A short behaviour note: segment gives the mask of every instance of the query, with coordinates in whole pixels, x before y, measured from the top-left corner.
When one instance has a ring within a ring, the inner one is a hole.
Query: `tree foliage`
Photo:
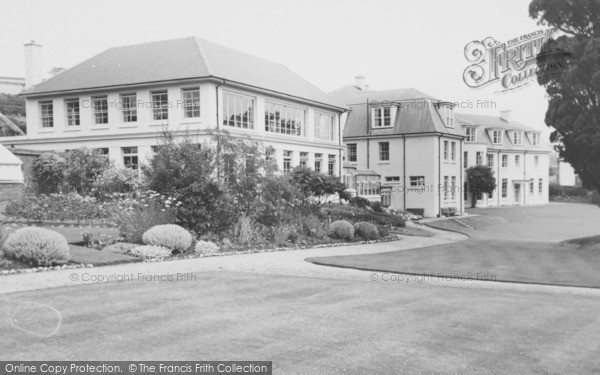
[[[494,173],[492,169],[484,165],[478,165],[470,167],[466,170],[467,176],[467,183],[469,190],[471,193],[471,208],[474,208],[478,199],[481,199],[482,194],[491,194],[496,188],[496,180],[494,177]]]
[[[538,83],[545,87],[549,99],[549,103],[545,118],[546,124],[555,129],[552,133],[551,140],[558,143],[557,149],[561,158],[570,163],[581,178],[585,187],[600,189],[600,1],[596,0],[564,1],[560,0],[532,0],[529,9],[530,16],[541,24],[557,28],[566,34],[546,42],[537,58],[538,67],[544,67],[537,72]]]
[[[98,177],[102,175],[104,171],[110,167],[110,163],[108,157],[97,150],[82,147],[66,152],[63,157],[66,163],[65,178],[68,188],[84,196],[90,194]]]
[[[51,152],[46,153],[42,153],[33,163],[33,169],[37,191],[43,194],[56,193],[60,191],[65,174],[66,160],[58,154]]]

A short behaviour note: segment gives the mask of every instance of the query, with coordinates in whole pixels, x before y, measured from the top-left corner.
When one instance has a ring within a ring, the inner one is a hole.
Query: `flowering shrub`
[[[149,259],[162,259],[170,256],[172,251],[168,248],[162,246],[148,245],[144,245],[136,247],[131,250],[131,255],[142,258]]]
[[[139,188],[141,181],[138,173],[139,172],[131,168],[121,167],[112,167],[105,170],[96,180],[94,186],[96,188],[99,197],[103,198],[115,193],[130,193],[135,191]]]
[[[109,216],[107,212],[103,211],[94,198],[90,197],[84,197],[76,193],[63,194],[37,195],[23,197],[21,200],[10,202],[5,209],[5,215],[14,218],[40,222],[45,221],[77,221],[105,219]]]
[[[128,254],[135,248],[140,246],[139,244],[135,244],[123,242],[117,242],[115,243],[107,246],[102,249],[104,251],[115,253],[124,254]]]
[[[352,224],[347,221],[339,220],[331,223],[329,230],[329,234],[328,232],[329,237],[336,238],[344,240],[352,240],[354,237],[354,228]]]
[[[60,234],[56,232],[42,228],[30,227],[25,227],[17,230],[9,235],[7,239],[4,241],[3,248],[5,256],[13,259],[37,266],[48,266],[58,262],[67,261],[70,257],[70,251],[69,246],[65,238]]]
[[[143,192],[135,191],[132,193],[115,193],[105,196],[109,200],[101,205],[102,211],[107,213],[117,225],[119,229],[120,235],[125,242],[142,243],[142,234],[149,229],[157,225],[174,223],[176,214],[176,208],[180,206],[181,202],[177,201],[173,198],[162,195],[150,190]]]
[[[215,243],[208,241],[199,240],[198,242],[197,240],[195,247],[194,246],[194,251],[199,254],[213,254],[218,252],[219,248]]]
[[[33,171],[35,178],[36,187],[40,193],[55,193],[59,192],[65,175],[66,163],[65,159],[56,153],[52,152],[44,152],[33,163]]]
[[[143,234],[142,239],[143,243],[149,245],[168,247],[171,250],[182,252],[190,248],[192,243],[192,236],[188,231],[177,225],[170,224],[166,225],[160,225],[152,227]]]
[[[355,235],[359,236],[364,240],[373,240],[378,238],[379,234],[377,226],[371,223],[367,222],[358,222],[354,224],[354,231]]]

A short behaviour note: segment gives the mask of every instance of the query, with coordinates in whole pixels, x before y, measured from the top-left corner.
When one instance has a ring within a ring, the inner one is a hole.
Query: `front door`
[[[520,197],[521,185],[519,184],[515,184],[514,187],[514,194],[515,203],[519,204],[519,205],[521,204]]]

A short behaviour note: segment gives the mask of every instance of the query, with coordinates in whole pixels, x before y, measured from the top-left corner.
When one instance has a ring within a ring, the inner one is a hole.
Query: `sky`
[[[470,64],[464,56],[465,46],[472,41],[492,37],[502,42],[545,28],[528,17],[528,0],[464,0],[456,1],[438,0],[302,1],[269,0],[193,1],[189,0],[99,1],[77,0],[0,0],[0,7],[4,16],[0,28],[0,76],[24,76],[24,43],[32,39],[43,45],[43,68],[47,73],[54,67],[70,67],[111,47],[190,36],[195,36],[283,64],[326,92],[354,83],[354,77],[360,74],[366,77],[370,88],[377,90],[412,87],[445,101],[473,104],[473,108],[456,109],[460,112],[498,115],[500,110],[511,109],[513,119],[541,130],[548,130],[543,121],[547,104],[544,89],[533,82],[522,89],[501,93],[499,84],[480,89],[469,88],[463,80],[463,72]]]

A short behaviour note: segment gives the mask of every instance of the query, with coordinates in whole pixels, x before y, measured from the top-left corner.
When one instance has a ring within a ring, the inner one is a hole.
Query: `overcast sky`
[[[33,39],[43,45],[44,70],[49,71],[53,67],[70,67],[110,47],[193,35],[274,61],[282,63],[327,92],[353,83],[356,75],[362,73],[373,90],[412,87],[443,100],[458,102],[492,101],[497,108],[475,108],[462,111],[471,113],[496,114],[502,109],[511,108],[513,119],[544,130],[544,116],[547,105],[544,90],[535,82],[522,89],[502,94],[494,93],[501,89],[499,85],[477,90],[466,86],[461,75],[469,64],[464,56],[464,48],[469,42],[491,36],[502,42],[541,29],[528,15],[528,0],[399,1],[395,0],[286,1],[278,0],[195,1],[173,0],[114,1],[60,0],[3,0],[1,8],[4,16],[0,25],[0,76],[24,76],[23,42]]]

